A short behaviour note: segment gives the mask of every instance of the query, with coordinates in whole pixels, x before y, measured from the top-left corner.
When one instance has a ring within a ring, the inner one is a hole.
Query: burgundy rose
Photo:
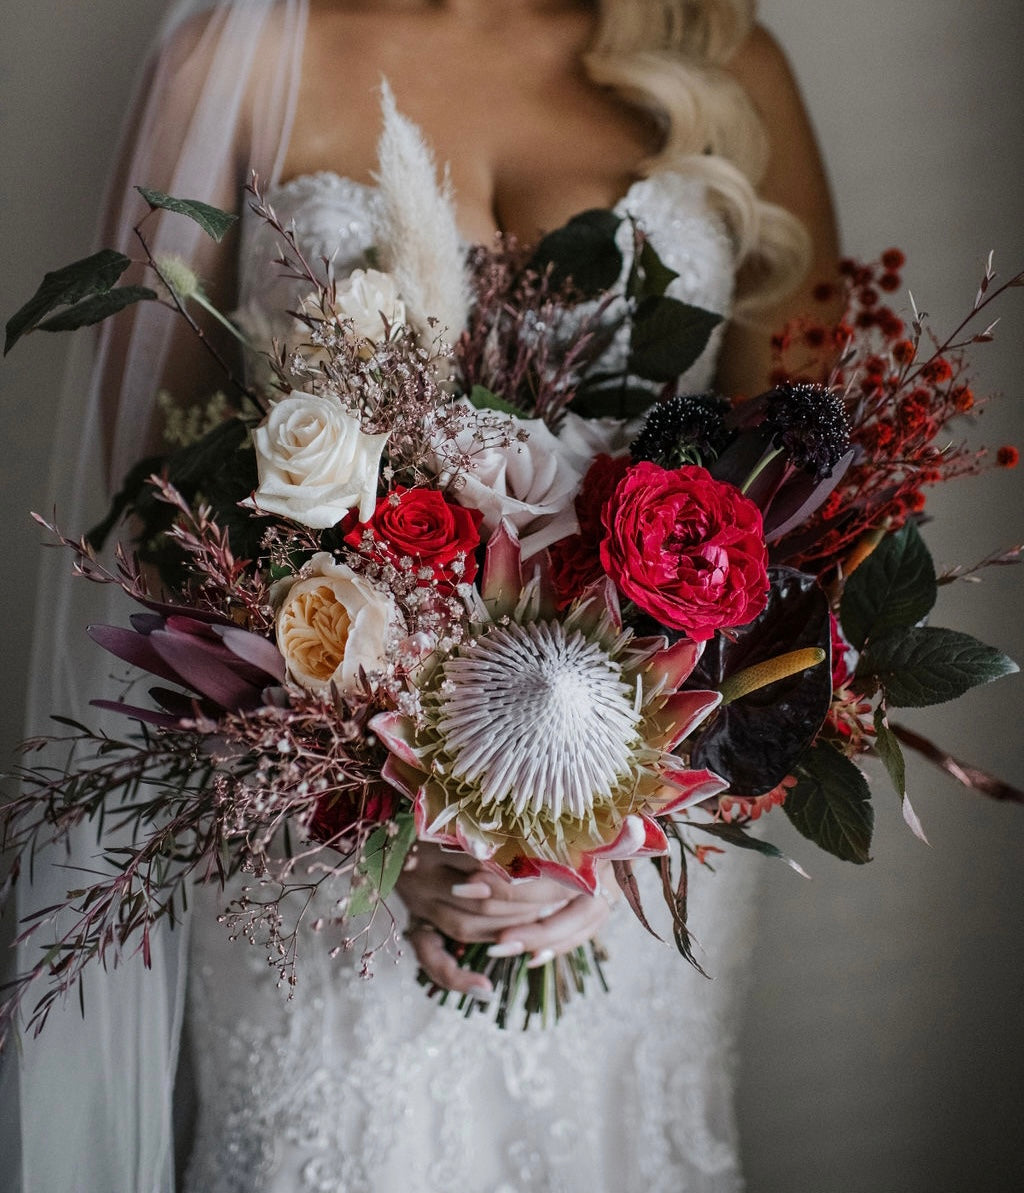
[[[556,590],[558,607],[564,609],[591,585],[602,579],[605,573],[600,559],[600,543],[604,533],[601,517],[602,508],[631,464],[628,456],[613,457],[601,453],[593,461],[583,480],[580,491],[575,500],[575,508],[580,529],[578,534],[559,540],[550,549],[552,580]]]
[[[709,640],[717,629],[747,624],[765,608],[768,594],[767,557],[760,510],[732,485],[715,480],[703,467],[687,466],[668,471],[648,461],[631,466],[601,511],[605,535],[600,548],[601,562],[622,593],[665,626],[682,631],[695,641]]]
[[[390,820],[397,810],[399,799],[398,793],[384,783],[377,783],[367,789],[362,796],[346,793],[335,793],[321,798],[316,805],[308,827],[311,839],[322,843],[337,842],[358,825],[368,823],[383,824]]]
[[[460,582],[473,582],[477,569],[475,552],[480,543],[479,526],[483,518],[479,511],[448,503],[440,491],[426,488],[407,489],[398,485],[379,500],[370,522],[356,524],[344,535],[344,541],[364,555],[397,563],[404,558],[411,559],[421,585],[437,582],[449,588]]]

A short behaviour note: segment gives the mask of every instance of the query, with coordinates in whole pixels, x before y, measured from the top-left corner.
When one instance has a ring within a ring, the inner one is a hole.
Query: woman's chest
[[[284,179],[329,170],[364,183],[372,182],[380,124],[379,83],[387,78],[400,110],[421,129],[440,166],[448,167],[454,191],[460,228],[467,241],[487,242],[499,228],[529,242],[586,208],[613,206],[639,174],[641,163],[657,148],[657,135],[651,120],[587,79],[579,62],[590,31],[577,20],[515,25],[504,29],[463,27],[456,23],[406,16],[342,12],[317,16],[314,10],[307,37],[296,116],[283,171]]]

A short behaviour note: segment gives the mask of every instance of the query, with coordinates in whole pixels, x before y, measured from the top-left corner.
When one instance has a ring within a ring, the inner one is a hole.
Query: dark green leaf
[[[884,707],[880,705],[874,712],[874,724],[876,735],[874,746],[876,752],[883,762],[895,789],[902,799],[907,793],[905,759],[898,739],[890,728],[886,719]]]
[[[92,295],[106,292],[112,287],[131,263],[130,258],[112,250],[102,250],[97,253],[73,263],[61,269],[47,273],[34,296],[11,317],[6,326],[5,355],[18,339],[32,330],[56,307],[77,302]]]
[[[788,792],[783,808],[795,828],[814,843],[840,859],[860,864],[869,861],[873,819],[869,788],[861,771],[844,755],[827,743],[820,742],[807,752],[796,770],[797,784]]]
[[[651,296],[641,301],[634,316],[631,337],[631,347],[628,367],[630,372],[647,379],[664,382],[674,380],[693,364],[703,351],[715,326],[722,321],[721,315],[667,297]]]
[[[907,790],[905,761],[899,739],[888,723],[884,705],[879,705],[874,714],[874,724],[876,732],[875,752],[882,760],[892,781],[894,787],[901,798],[901,807],[904,820],[918,838],[927,844],[927,839],[920,821],[911,803]]]
[[[679,276],[677,272],[665,265],[649,240],[645,238],[630,275],[628,293],[630,297],[641,298],[664,295],[669,284]]]
[[[1018,671],[1017,664],[997,650],[966,634],[930,626],[894,630],[870,640],[858,664],[857,679],[876,682],[883,689],[887,704],[899,707],[921,707],[955,699],[972,687]]]
[[[616,243],[616,234],[622,219],[609,210],[595,209],[578,214],[563,227],[548,234],[539,242],[529,266],[541,273],[551,266],[553,283],[559,287],[571,280],[583,296],[597,296],[615,284],[622,271],[623,259]]]
[[[766,856],[783,861],[803,877],[809,877],[805,870],[796,862],[784,854],[774,845],[762,839],[748,835],[740,825],[724,821],[703,822],[692,820],[686,822],[686,827],[699,829],[736,847],[758,852]]]
[[[95,324],[137,302],[155,300],[158,296],[151,289],[140,286],[127,286],[112,289],[85,299],[38,324],[39,329],[53,332],[74,330],[81,327]]]
[[[520,407],[495,394],[484,386],[474,385],[468,397],[473,406],[479,409],[493,410],[518,416],[522,416],[524,412]]]
[[[755,796],[771,790],[787,775],[813,740],[827,714],[832,694],[830,665],[826,662],[765,686],[720,708],[698,735],[691,751],[691,763],[724,776],[736,794]],[[813,576],[785,568],[772,568],[769,572],[771,587],[766,609],[748,625],[709,641],[699,664],[687,683],[687,687],[720,689],[723,683],[738,672],[794,650],[819,646],[829,658],[831,636],[828,600]]]
[[[657,397],[648,389],[628,384],[620,375],[612,380],[593,383],[588,379],[580,388],[570,404],[571,411],[588,418],[612,417],[623,418],[633,418],[641,416],[648,411]]]
[[[408,813],[399,813],[394,820],[398,831],[393,834],[388,826],[382,826],[374,831],[368,838],[356,873],[366,879],[353,890],[348,910],[353,916],[369,913],[379,899],[386,899],[393,889],[402,871],[406,856],[416,836],[414,817]]]
[[[860,651],[869,638],[895,628],[913,626],[929,613],[937,598],[937,586],[934,566],[928,550],[915,525],[908,521],[901,530],[887,536],[847,580],[842,598],[840,617],[844,634],[854,647]]]
[[[136,188],[152,209],[161,209],[186,216],[194,221],[205,232],[218,243],[237,220],[237,216],[200,201],[175,198],[164,193],[142,187]]]

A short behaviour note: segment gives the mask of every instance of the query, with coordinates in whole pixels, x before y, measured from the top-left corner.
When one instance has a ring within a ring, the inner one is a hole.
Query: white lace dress
[[[555,1028],[499,1031],[482,1015],[469,1020],[429,999],[415,981],[414,957],[381,958],[371,981],[360,977],[358,952],[329,961],[321,938],[306,940],[296,995],[289,1001],[260,948],[232,942],[214,915],[224,895],[201,892],[193,925],[189,1022],[198,1093],[196,1140],[186,1179],[187,1193],[732,1193],[742,1187],[732,1104],[737,1012],[752,929],[755,859],[734,852],[709,871],[691,865],[691,922],[710,981],[695,973],[673,949],[646,935],[625,906],[618,907],[604,935],[611,991],[574,999]],[[728,311],[733,287],[732,246],[719,220],[708,210],[701,183],[667,173],[633,184],[617,209],[640,220],[665,261],[680,275],[669,293],[718,311]],[[269,196],[282,220],[294,219],[310,258],[331,257],[339,277],[360,263],[373,238],[375,191],[330,174],[299,178]],[[278,311],[295,297],[270,265],[276,250],[269,229],[252,221],[242,241],[242,304]],[[693,390],[706,387],[714,368],[714,343],[685,379]],[[661,895],[651,884],[646,904],[654,909]]]

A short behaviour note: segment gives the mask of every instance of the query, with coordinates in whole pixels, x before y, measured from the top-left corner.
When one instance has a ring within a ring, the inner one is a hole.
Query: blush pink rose
[[[689,465],[670,471],[648,461],[630,467],[601,510],[605,536],[600,546],[601,564],[623,594],[666,627],[682,631],[695,641],[708,640],[718,629],[746,625],[765,608],[768,594],[767,559],[760,509],[731,485],[714,479],[704,468]]]

